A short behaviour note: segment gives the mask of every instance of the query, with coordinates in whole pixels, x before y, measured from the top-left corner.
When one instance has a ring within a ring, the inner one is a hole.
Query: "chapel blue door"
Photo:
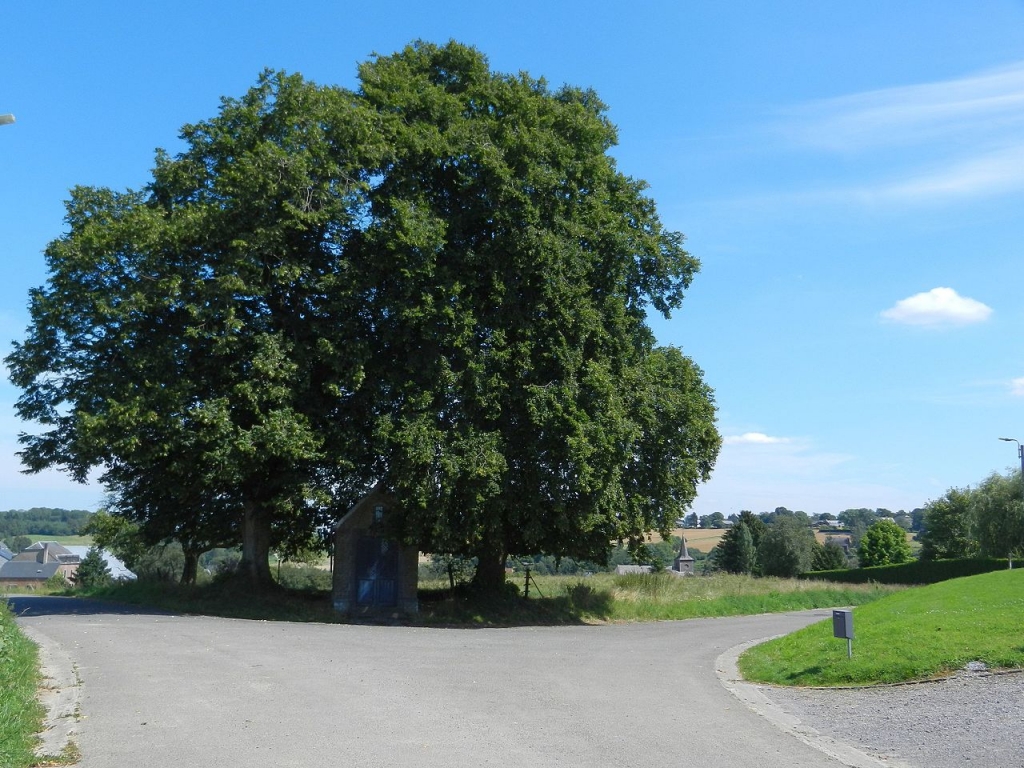
[[[399,555],[398,547],[395,543],[382,538],[365,536],[357,543],[356,562],[356,576],[357,592],[356,603],[361,606],[375,606],[388,607],[397,605],[397,582]]]

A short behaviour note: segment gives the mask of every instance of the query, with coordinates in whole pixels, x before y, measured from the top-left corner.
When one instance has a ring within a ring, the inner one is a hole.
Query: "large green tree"
[[[23,389],[18,412],[44,429],[23,438],[28,469],[64,467],[80,480],[98,466],[116,501],[111,508],[139,523],[147,539],[177,539],[193,562],[199,547],[242,542],[242,571],[257,583],[270,583],[269,550],[299,545],[373,483],[380,481],[398,502],[392,531],[425,550],[478,557],[477,581],[497,587],[507,555],[538,553],[599,560],[615,539],[640,548],[648,530],[668,531],[712,470],[719,446],[712,394],[696,365],[676,348],[657,348],[645,317],[677,308],[699,264],[682,248],[682,236],[663,227],[642,182],[619,173],[609,153],[617,136],[594,92],[491,71],[484,56],[468,46],[418,44],[361,65],[357,91],[318,87],[293,74],[265,73],[244,98],[225,100],[216,118],[183,128],[184,152],[158,155],[152,181],[139,193],[78,187],[68,205],[68,232],[46,249],[51,278],[31,299],[32,326],[7,360],[13,381]]]
[[[862,537],[858,547],[858,559],[861,567],[868,567],[903,563],[910,561],[914,558],[904,530],[891,519],[881,518],[869,527]]]
[[[811,569],[814,550],[815,538],[809,526],[798,515],[786,514],[776,516],[763,535],[757,549],[758,561],[762,573],[767,576],[786,577],[794,577]]]
[[[993,557],[1007,557],[1012,569],[1014,557],[1020,557],[1024,551],[1024,502],[1022,498],[1021,476],[1018,471],[1005,475],[994,473],[979,484],[972,492],[972,504],[973,530],[982,555]]]
[[[112,577],[108,566],[99,548],[91,547],[80,563],[78,568],[72,578],[73,583],[77,586],[86,588],[102,586],[111,583]]]
[[[122,513],[142,524],[150,539],[176,537],[193,557],[196,546],[241,541],[245,570],[256,583],[270,583],[268,553],[276,538],[309,530],[325,518],[330,506],[326,492],[345,488],[361,464],[349,422],[351,395],[362,375],[358,345],[345,345],[359,321],[344,264],[347,244],[365,215],[360,202],[376,144],[349,94],[308,84],[297,76],[268,73],[241,100],[225,100],[217,117],[182,129],[186,150],[174,158],[159,153],[151,182],[140,192],[76,187],[67,206],[67,232],[45,251],[51,276],[46,286],[31,293],[29,334],[7,359],[13,381],[25,391],[16,406],[21,417],[42,425],[43,432],[24,435],[22,458],[30,471],[62,466],[80,481],[98,466]]]
[[[849,564],[843,547],[830,537],[823,545],[815,541],[812,551],[811,571],[835,570],[847,568]]]
[[[713,551],[713,561],[717,568],[732,573],[755,574],[759,572],[757,557],[757,550],[767,529],[766,524],[756,515],[749,511],[742,511],[733,525],[725,534]]]
[[[657,349],[645,317],[650,309],[667,314],[678,306],[699,264],[682,248],[682,236],[663,227],[643,183],[619,173],[609,152],[617,136],[596,93],[571,87],[553,90],[541,79],[492,72],[480,52],[460,45],[418,44],[360,68],[361,95],[394,133],[395,154],[370,194],[372,220],[366,232],[369,302],[379,353],[370,378],[380,383],[380,430],[388,485],[403,502],[402,531],[427,549],[478,557],[477,582],[492,586],[503,580],[506,555],[539,552],[582,559],[603,558],[610,540],[625,540],[639,548],[648,529],[667,530],[695,496],[695,485],[709,476],[719,446],[711,394],[698,368],[676,349]]]
[[[923,529],[919,535],[922,545],[920,556],[922,560],[950,559],[976,556],[980,548],[973,532],[972,492],[968,489],[951,488],[943,496],[928,503],[924,509],[921,525]]]

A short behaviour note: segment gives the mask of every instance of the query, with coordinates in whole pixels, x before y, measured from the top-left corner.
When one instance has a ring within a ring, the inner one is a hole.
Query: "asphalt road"
[[[79,681],[76,739],[82,753],[81,768],[216,766],[220,768],[340,766],[351,768],[382,766],[623,766],[698,765],[704,768],[822,768],[846,764],[801,741],[752,710],[725,687],[716,672],[722,654],[742,642],[788,632],[830,615],[827,611],[647,624],[546,628],[452,629],[277,623],[149,613],[130,608],[63,598],[15,597],[10,600],[22,626],[55,657],[74,663]]]

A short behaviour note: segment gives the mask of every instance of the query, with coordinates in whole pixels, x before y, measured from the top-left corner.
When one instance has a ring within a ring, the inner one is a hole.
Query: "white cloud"
[[[909,177],[897,181],[885,182],[863,192],[860,196],[879,203],[894,201],[924,202],[937,199],[958,198],[1002,193],[1024,188],[1024,143],[947,163],[936,169],[918,169],[910,172]]]
[[[899,301],[892,307],[880,313],[882,318],[897,323],[929,327],[956,326],[983,322],[989,318],[993,311],[990,307],[976,300],[961,296],[953,289],[946,287],[938,287],[926,292],[920,293]]]
[[[1024,397],[1024,377],[1018,377],[1011,380],[1011,395]]]
[[[979,139],[996,134],[1006,136],[1017,133],[1024,122],[1024,62],[1016,62],[1007,66],[951,80],[882,89],[812,102],[791,110],[784,131],[801,144],[837,151],[904,144],[918,144],[925,140],[953,139],[967,136],[976,146]]]
[[[788,438],[769,436],[765,434],[756,432],[749,432],[741,435],[725,436],[723,439],[724,444],[728,445],[749,444],[762,445],[781,444],[790,442]]]
[[[785,112],[780,130],[797,147],[839,155],[857,154],[860,181],[814,192],[808,199],[818,201],[857,202],[870,205],[898,203],[934,203],[949,199],[1004,194],[1024,189],[1024,60],[1001,68],[943,81],[882,89],[801,104]]]

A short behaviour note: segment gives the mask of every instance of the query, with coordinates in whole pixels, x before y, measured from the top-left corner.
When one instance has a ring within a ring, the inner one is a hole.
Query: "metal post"
[[[1018,439],[1002,437],[998,439],[1007,442],[1015,442],[1017,445],[1019,458],[1021,466],[1021,481],[1024,486],[1024,447]],[[1013,569],[1013,552],[1012,549],[1008,554],[1008,569]],[[1022,503],[1024,503],[1024,488],[1022,488]]]

